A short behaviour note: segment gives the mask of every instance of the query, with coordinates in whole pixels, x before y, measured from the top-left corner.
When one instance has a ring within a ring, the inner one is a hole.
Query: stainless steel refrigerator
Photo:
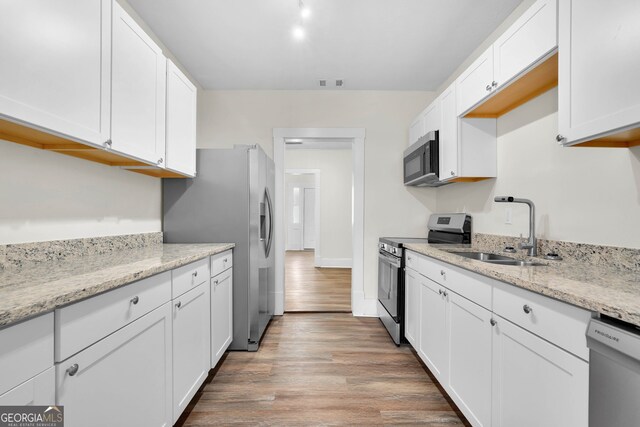
[[[256,351],[265,329],[273,314],[275,301],[274,276],[273,223],[274,163],[258,145],[239,145],[231,149],[197,149],[197,176],[192,179],[163,179],[163,220],[164,242],[172,243],[232,242],[236,244],[233,253],[233,340],[229,349]]]

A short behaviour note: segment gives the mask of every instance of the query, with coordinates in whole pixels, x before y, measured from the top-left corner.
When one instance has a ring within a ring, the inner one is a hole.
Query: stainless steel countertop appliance
[[[197,177],[193,179],[163,179],[163,223],[164,241],[168,243],[232,242],[236,244],[233,253],[233,339],[229,349],[257,351],[260,340],[274,312],[275,298],[275,269],[273,243],[273,207],[272,198],[275,186],[274,163],[258,145],[238,145],[231,149],[197,149]]]
[[[432,214],[428,223],[429,232],[427,238],[394,237],[383,237],[379,239],[378,288],[378,316],[388,331],[396,345],[400,345],[404,338],[404,270],[405,266],[404,253],[404,245],[411,243],[450,244],[471,244],[471,217],[463,212],[453,214]]]
[[[589,427],[617,427],[640,426],[640,328],[622,321],[602,315],[600,319],[592,319],[587,332],[587,343],[590,349],[589,374]]]

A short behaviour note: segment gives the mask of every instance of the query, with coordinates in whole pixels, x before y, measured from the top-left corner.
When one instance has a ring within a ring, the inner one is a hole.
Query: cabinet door
[[[419,349],[419,343],[417,340],[419,336],[419,315],[420,293],[420,285],[417,278],[418,274],[410,269],[405,269],[405,337],[415,350]]]
[[[557,47],[557,7],[556,0],[539,0],[534,4],[494,43],[494,79],[500,87],[542,58]]]
[[[233,339],[233,281],[232,268],[211,279],[211,353],[210,368],[215,367]]]
[[[0,54],[3,64],[0,68],[0,117],[5,117],[85,142],[102,145],[109,137],[110,101],[111,31],[111,0],[61,0],[53,2],[45,0],[2,2],[0,8]]]
[[[208,375],[210,364],[210,291],[208,281],[173,300],[173,423],[177,420]]]
[[[486,51],[468,68],[460,75],[456,81],[457,103],[457,112],[458,116],[462,115],[490,94],[493,88],[492,84],[493,80],[493,46]]]
[[[443,382],[446,380],[447,358],[448,350],[446,322],[446,315],[448,294],[445,288],[420,275],[420,325],[419,354],[425,363],[436,377]]]
[[[558,118],[560,135],[565,138],[564,143],[570,144],[588,140],[592,137],[640,124],[640,37],[638,33],[638,18],[640,14],[640,3],[636,0],[621,0],[613,2],[604,2],[597,0],[560,0],[559,5],[559,104]]]
[[[152,40],[122,8],[118,3],[114,1],[113,8],[112,78],[112,116],[111,129],[112,149],[144,161],[164,166],[165,147],[166,79],[166,60],[161,50]]]
[[[415,119],[410,126],[409,131],[409,140],[408,144],[409,146],[418,141],[419,138],[425,134],[424,129],[424,118],[421,112],[419,117]]]
[[[429,105],[425,111],[424,118],[424,134],[433,131],[439,130],[441,126],[440,104],[438,100],[436,100],[431,104]]]
[[[439,135],[440,177],[441,180],[449,179],[458,176],[458,121],[459,121],[456,109],[456,86],[454,82],[442,93],[439,99],[440,103],[441,123]]]
[[[119,425],[142,426],[172,426],[171,400],[172,396],[172,352],[171,303],[167,303],[66,360],[56,365],[56,394],[57,404],[65,406],[65,427],[83,426],[107,427]]]
[[[582,427],[588,426],[588,363],[576,357],[502,318],[494,315],[497,321],[493,329],[493,378],[492,383],[493,405],[492,418],[493,426],[502,427],[516,426],[525,427],[553,426]]]
[[[53,365],[50,368],[29,380],[1,395],[0,396],[0,406],[20,406],[43,405],[51,405],[55,404],[55,371]]]
[[[491,426],[491,389],[492,341],[491,312],[453,292],[449,292],[449,311],[448,315],[449,345],[449,373],[448,386],[451,394],[458,406],[474,426]],[[473,355],[470,359],[470,349]]]
[[[175,65],[172,61],[167,60],[166,120],[166,168],[189,175],[194,177],[196,170],[196,130],[197,92],[196,88],[191,82]]]

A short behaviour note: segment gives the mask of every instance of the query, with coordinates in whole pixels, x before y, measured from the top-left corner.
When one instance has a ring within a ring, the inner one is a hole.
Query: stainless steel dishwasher
[[[589,414],[589,427],[619,427],[640,426],[640,328],[605,316],[599,319],[592,319],[587,332],[587,342],[590,349]]]

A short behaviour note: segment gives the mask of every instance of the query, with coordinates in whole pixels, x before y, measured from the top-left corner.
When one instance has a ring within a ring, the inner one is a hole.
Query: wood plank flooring
[[[287,251],[285,255],[285,312],[351,312],[351,268],[314,268],[314,251]]]
[[[436,427],[468,425],[441,391],[408,345],[396,347],[377,318],[358,318],[344,313],[289,313],[273,319],[257,352],[228,352],[223,362],[198,393],[177,425],[182,426],[245,425],[279,426],[338,425],[394,425],[415,424]]]

